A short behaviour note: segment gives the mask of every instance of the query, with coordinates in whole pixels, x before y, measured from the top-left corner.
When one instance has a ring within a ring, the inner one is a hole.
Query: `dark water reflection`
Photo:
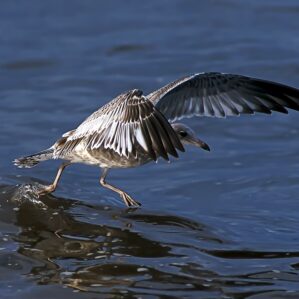
[[[34,188],[38,188],[39,183],[31,183],[31,185],[1,186],[1,218],[6,228],[18,226],[20,230],[6,234],[4,238],[0,263],[1,267],[19,274],[25,279],[40,285],[59,285],[66,286],[76,291],[125,296],[141,296],[154,295],[164,298],[189,296],[207,298],[232,297],[240,298],[251,297],[256,293],[266,293],[270,291],[284,289],[286,283],[290,294],[297,289],[299,281],[298,270],[299,251],[258,251],[246,249],[237,249],[233,243],[207,225],[177,215],[153,213],[143,209],[129,209],[100,205],[94,206],[82,201],[48,195],[37,201],[34,195]],[[22,286],[8,276],[2,283],[24,291]],[[281,264],[289,265],[287,270],[271,270],[273,258]],[[244,262],[249,265],[246,272],[242,266]],[[19,244],[11,251],[11,244]],[[240,268],[233,268],[238,264]]]
[[[1,186],[2,202],[3,202],[1,219],[8,225],[13,223],[22,229],[16,234],[10,234],[8,237],[19,244],[15,254],[2,255],[2,267],[7,262],[6,266],[13,265],[14,270],[23,270],[18,266],[26,256],[39,264],[34,266],[25,274],[39,284],[59,283],[83,291],[91,290],[110,294],[112,286],[116,294],[128,293],[152,294],[154,289],[157,294],[163,290],[174,294],[178,291],[183,293],[187,290],[209,290],[215,288],[208,282],[216,274],[191,261],[188,256],[192,252],[197,255],[202,251],[199,247],[183,242],[191,237],[198,241],[203,240],[212,244],[221,244],[225,242],[204,225],[179,216],[171,215],[147,214],[140,210],[116,208],[105,206],[90,206],[79,201],[51,196],[44,196],[40,202],[30,197],[32,185],[20,185],[16,187]],[[79,220],[82,213],[90,215],[89,222]],[[164,237],[162,241],[154,237],[158,230]],[[140,233],[140,224],[147,233]],[[175,233],[175,238],[171,237],[166,235]],[[106,224],[111,222],[111,226]],[[130,291],[126,291],[129,286]],[[8,210],[11,214],[7,215]]]
[[[11,162],[14,158],[47,147],[66,131],[72,129],[89,114],[119,93],[132,88],[141,88],[146,93],[183,75],[203,71],[219,71],[237,73],[274,80],[299,87],[298,41],[299,9],[298,0],[208,1],[187,1],[176,0],[154,1],[44,1],[28,0],[24,2],[2,1],[0,12],[0,206],[0,280],[1,298],[192,298],[299,298],[299,155],[299,114],[246,117],[222,120],[205,118],[186,120],[212,148],[210,154],[187,147],[187,153],[173,163],[153,163],[137,169],[112,171],[109,180],[126,190],[142,203],[142,209],[127,210],[114,194],[98,186],[99,169],[78,165],[67,168],[56,193],[39,199],[35,194],[36,187],[51,182],[58,162],[47,162],[32,169],[22,170],[14,168]]]

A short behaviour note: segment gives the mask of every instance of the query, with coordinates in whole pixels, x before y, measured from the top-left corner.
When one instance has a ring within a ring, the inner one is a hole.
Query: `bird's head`
[[[175,123],[170,125],[172,125],[172,127],[177,134],[180,140],[183,144],[190,144],[201,148],[205,150],[210,151],[210,149],[208,145],[197,137],[195,133],[191,128],[184,124],[180,123]]]

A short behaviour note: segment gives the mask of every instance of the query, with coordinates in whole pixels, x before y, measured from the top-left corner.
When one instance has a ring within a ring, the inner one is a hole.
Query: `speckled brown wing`
[[[65,134],[54,146],[55,150],[54,155],[57,158],[63,158],[73,151],[76,147],[83,144],[87,150],[95,150],[101,148],[110,149],[119,155],[127,157],[138,155],[136,148],[137,143],[154,161],[160,156],[168,160],[168,154],[178,157],[177,150],[185,151],[178,137],[165,117],[156,109],[152,103],[145,98],[140,90],[136,89],[120,95],[87,118],[78,128]]]
[[[242,114],[251,114],[258,112],[270,114],[273,111],[287,113],[286,108],[299,110],[299,90],[285,85],[269,81],[238,75],[218,73],[199,73],[175,81],[146,96],[169,121],[175,121],[184,117],[201,116],[219,117],[234,116]]]

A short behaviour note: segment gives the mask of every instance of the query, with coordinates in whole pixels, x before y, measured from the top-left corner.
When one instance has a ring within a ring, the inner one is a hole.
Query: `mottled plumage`
[[[222,117],[259,112],[269,114],[273,111],[287,113],[286,108],[299,110],[299,90],[288,86],[273,82],[237,75],[217,73],[200,73],[177,80],[153,92],[145,97],[141,90],[135,89],[120,95],[89,116],[84,122],[75,129],[64,134],[52,147],[39,153],[14,160],[15,164],[20,167],[32,167],[41,161],[52,159],[61,159],[66,161],[60,168],[53,184],[45,188],[41,193],[54,192],[63,170],[67,165],[74,163],[84,163],[98,166],[104,169],[100,182],[104,186],[118,193],[128,206],[140,204],[135,201],[125,192],[105,182],[108,169],[134,167],[156,160],[161,157],[169,161],[169,155],[178,157],[177,150],[184,151],[182,143],[195,145],[209,151],[209,146],[196,137],[194,132],[190,128],[183,124],[172,122],[186,117],[199,116]]]
[[[143,164],[148,160],[152,160],[156,161],[160,156],[169,161],[168,154],[178,158],[177,150],[184,151],[183,146],[171,126],[162,114],[155,108],[153,104],[142,95],[142,91],[136,89],[120,95],[87,118],[77,129],[66,133],[63,136],[54,146],[53,158],[56,159],[60,158],[83,163],[88,160],[93,164],[97,164],[101,167],[129,167],[128,163],[124,163],[123,160],[131,162],[130,167]],[[96,162],[93,160],[96,156]],[[86,158],[91,155],[90,159]]]

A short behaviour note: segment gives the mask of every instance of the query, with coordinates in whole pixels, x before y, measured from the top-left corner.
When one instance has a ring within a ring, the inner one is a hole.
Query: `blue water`
[[[186,121],[211,148],[210,153],[193,148],[172,163],[152,163],[140,168],[111,171],[108,181],[123,188],[143,205],[141,209],[128,211],[118,197],[98,184],[100,169],[75,164],[66,170],[57,191],[38,202],[25,190],[30,185],[51,183],[59,164],[55,161],[43,163],[32,169],[16,169],[11,162],[14,158],[41,150],[49,146],[66,131],[74,128],[92,112],[123,91],[138,87],[147,93],[181,76],[204,71],[218,71],[242,74],[272,80],[299,87],[299,4],[297,0],[275,1],[258,0],[246,1],[229,0],[217,1],[46,1],[29,0],[25,1],[2,1],[0,12],[0,158],[0,298],[187,298],[299,298],[299,292],[299,140],[299,114],[292,111],[287,116],[276,113],[271,116],[257,115],[226,119],[196,118]]]

